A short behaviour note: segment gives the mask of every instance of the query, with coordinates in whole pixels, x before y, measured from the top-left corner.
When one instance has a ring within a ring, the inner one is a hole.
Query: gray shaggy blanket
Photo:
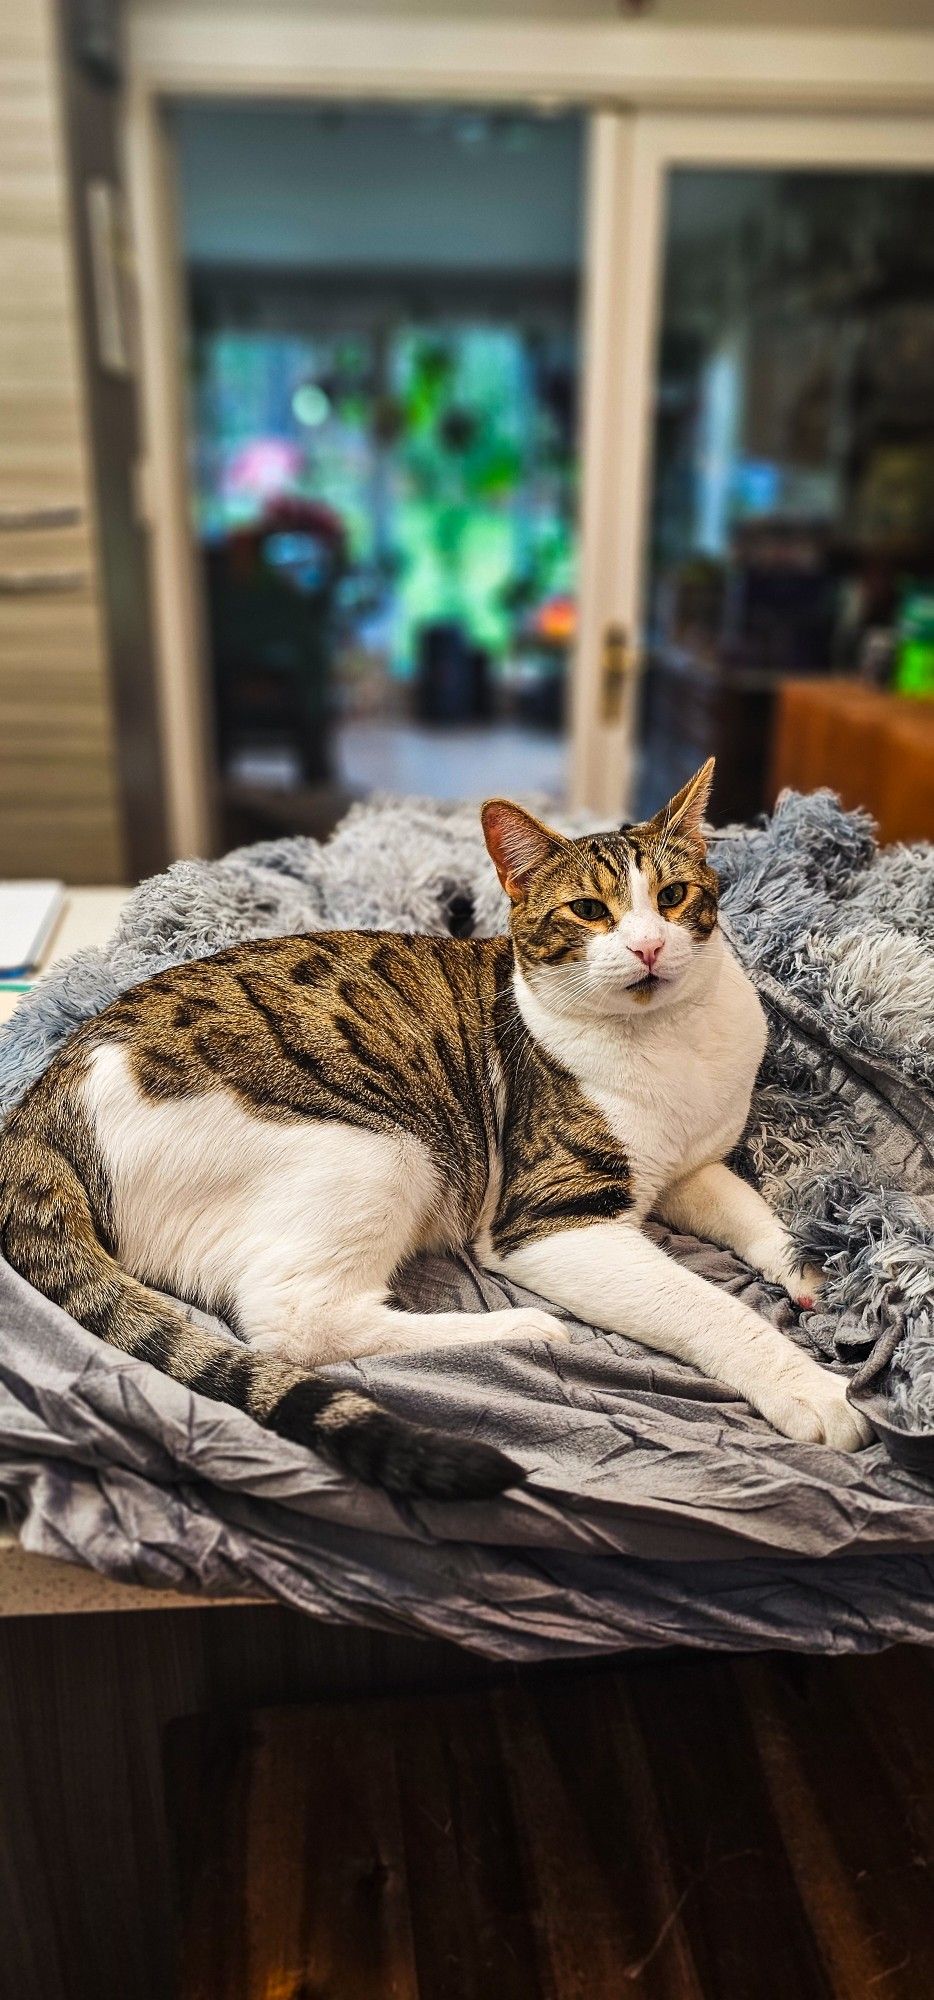
[[[722,880],[724,927],[768,1007],[773,1031],[740,1164],[792,1226],[804,1252],[826,1267],[829,1279],[822,1313],[810,1315],[806,1331],[823,1351],[893,1363],[888,1378],[891,1418],[907,1429],[934,1429],[934,845],[878,850],[868,815],[844,812],[830,792],[807,797],[787,793],[763,826],[715,834],[711,854]],[[434,932],[466,927],[484,937],[504,929],[506,905],[484,847],[475,808],[391,798],[353,809],[327,844],[300,837],[257,844],[214,863],[184,862],[145,882],[132,896],[109,945],[77,954],[32,992],[0,1037],[0,1118],[18,1100],[72,1030],[132,985],[168,965],[215,952],[242,939],[326,928],[374,928]]]
[[[464,1348],[441,1358],[346,1364],[334,1373],[421,1420],[481,1430],[525,1463],[530,1484],[488,1507],[407,1509],[353,1486],[297,1449],[94,1341],[0,1264],[0,1485],[28,1546],[90,1562],[111,1574],[218,1589],[261,1587],[321,1615],[411,1625],[515,1658],[641,1644],[865,1646],[934,1634],[934,1486],[912,1475],[934,1467],[934,847],[877,851],[870,821],[820,794],[783,797],[769,822],[713,836],[726,927],[770,1012],[770,1043],[738,1165],[758,1182],[829,1276],[821,1310],[801,1316],[725,1252],[658,1232],[672,1252],[738,1292],[828,1358],[855,1368],[855,1388],[903,1470],[877,1445],[855,1459],[780,1439],[723,1388],[615,1336],[575,1324],[568,1353]],[[63,963],[25,999],[0,1038],[0,1115],[18,1099],[75,1026],[145,975],[244,938],[343,926],[492,933],[503,927],[504,903],[483,847],[475,809],[389,799],[354,809],[325,845],[294,838],[243,849],[216,863],[180,863],[133,894],[111,944]],[[423,1259],[403,1279],[410,1303],[495,1304],[520,1295],[462,1259]]]

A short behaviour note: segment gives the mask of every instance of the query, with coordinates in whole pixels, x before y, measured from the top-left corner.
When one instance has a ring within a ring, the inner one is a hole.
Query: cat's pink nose
[[[652,971],[664,948],[664,941],[652,944],[647,943],[641,945],[628,947],[631,951],[645,966],[648,970]]]

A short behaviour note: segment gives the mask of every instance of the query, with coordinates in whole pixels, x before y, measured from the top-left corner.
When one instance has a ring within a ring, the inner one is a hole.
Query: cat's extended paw
[[[761,1412],[771,1424],[785,1436],[796,1441],[825,1444],[839,1450],[852,1451],[860,1449],[873,1439],[871,1424],[846,1399],[846,1379],[803,1359],[798,1367],[782,1375],[765,1389],[757,1391],[755,1400]]]
[[[502,1322],[493,1337],[511,1339],[530,1339],[568,1342],[570,1336],[568,1326],[555,1316],[542,1309],[518,1307],[504,1310],[494,1316]]]
[[[804,1310],[812,1309],[818,1302],[824,1290],[825,1280],[823,1272],[811,1263],[797,1266],[790,1274],[785,1287],[793,1301]]]
[[[801,1263],[790,1234],[776,1222],[775,1229],[749,1247],[748,1260],[771,1282],[782,1286],[794,1303],[803,1309],[813,1308],[825,1287],[823,1273],[814,1265]]]
[[[295,1364],[307,1368],[315,1367],[317,1358],[312,1351],[310,1342],[298,1335],[268,1333],[251,1335],[248,1344],[253,1353]]]

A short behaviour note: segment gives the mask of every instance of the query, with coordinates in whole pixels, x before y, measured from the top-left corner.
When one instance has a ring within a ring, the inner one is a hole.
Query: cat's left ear
[[[568,844],[563,837],[521,807],[508,800],[494,799],[486,801],[481,810],[481,818],[486,844],[503,888],[513,902],[521,901],[526,893],[528,880],[540,866],[560,849]]]
[[[659,837],[677,832],[681,837],[689,839],[702,848],[707,849],[702,824],[708,803],[715,769],[715,759],[711,756],[701,768],[654,817],[650,824]]]

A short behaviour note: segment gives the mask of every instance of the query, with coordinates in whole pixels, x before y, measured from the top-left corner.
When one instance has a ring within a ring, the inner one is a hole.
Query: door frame
[[[657,28],[654,24],[477,23],[312,16],[299,0],[275,10],[245,6],[218,28],[216,10],[195,0],[183,12],[143,3],[129,17],[126,158],[138,268],[141,392],[145,445],[140,485],[149,532],[171,850],[180,856],[213,851],[216,764],[191,513],[186,416],[180,350],[185,333],[173,154],[166,113],[171,102],[192,97],[290,101],[496,101],[590,112],[583,272],[584,313],[579,634],[571,686],[570,801],[616,817],[625,808],[630,784],[631,686],[616,722],[604,721],[603,641],[610,626],[637,633],[664,175],[668,163],[761,161],[768,131],[784,159],[793,133],[805,164],[889,164],[881,139],[907,165],[934,100],[934,35]]]
[[[575,735],[577,796],[602,814],[618,818],[630,805],[640,642],[643,627],[647,532],[652,502],[652,425],[666,217],[666,176],[675,167],[783,168],[816,171],[934,171],[934,119],[852,114],[831,119],[811,113],[661,112],[646,110],[607,120],[608,129],[597,135],[599,153],[598,214],[605,217],[615,208],[614,235],[605,252],[618,271],[615,300],[606,303],[592,295],[591,310],[606,320],[593,330],[595,365],[586,382],[586,427],[592,435],[585,492],[581,650],[576,697],[587,710]],[[625,633],[630,666],[616,720],[598,722],[602,697],[601,658],[608,628]],[[595,345],[602,335],[611,347],[610,359]],[[601,463],[615,451],[618,465]]]

